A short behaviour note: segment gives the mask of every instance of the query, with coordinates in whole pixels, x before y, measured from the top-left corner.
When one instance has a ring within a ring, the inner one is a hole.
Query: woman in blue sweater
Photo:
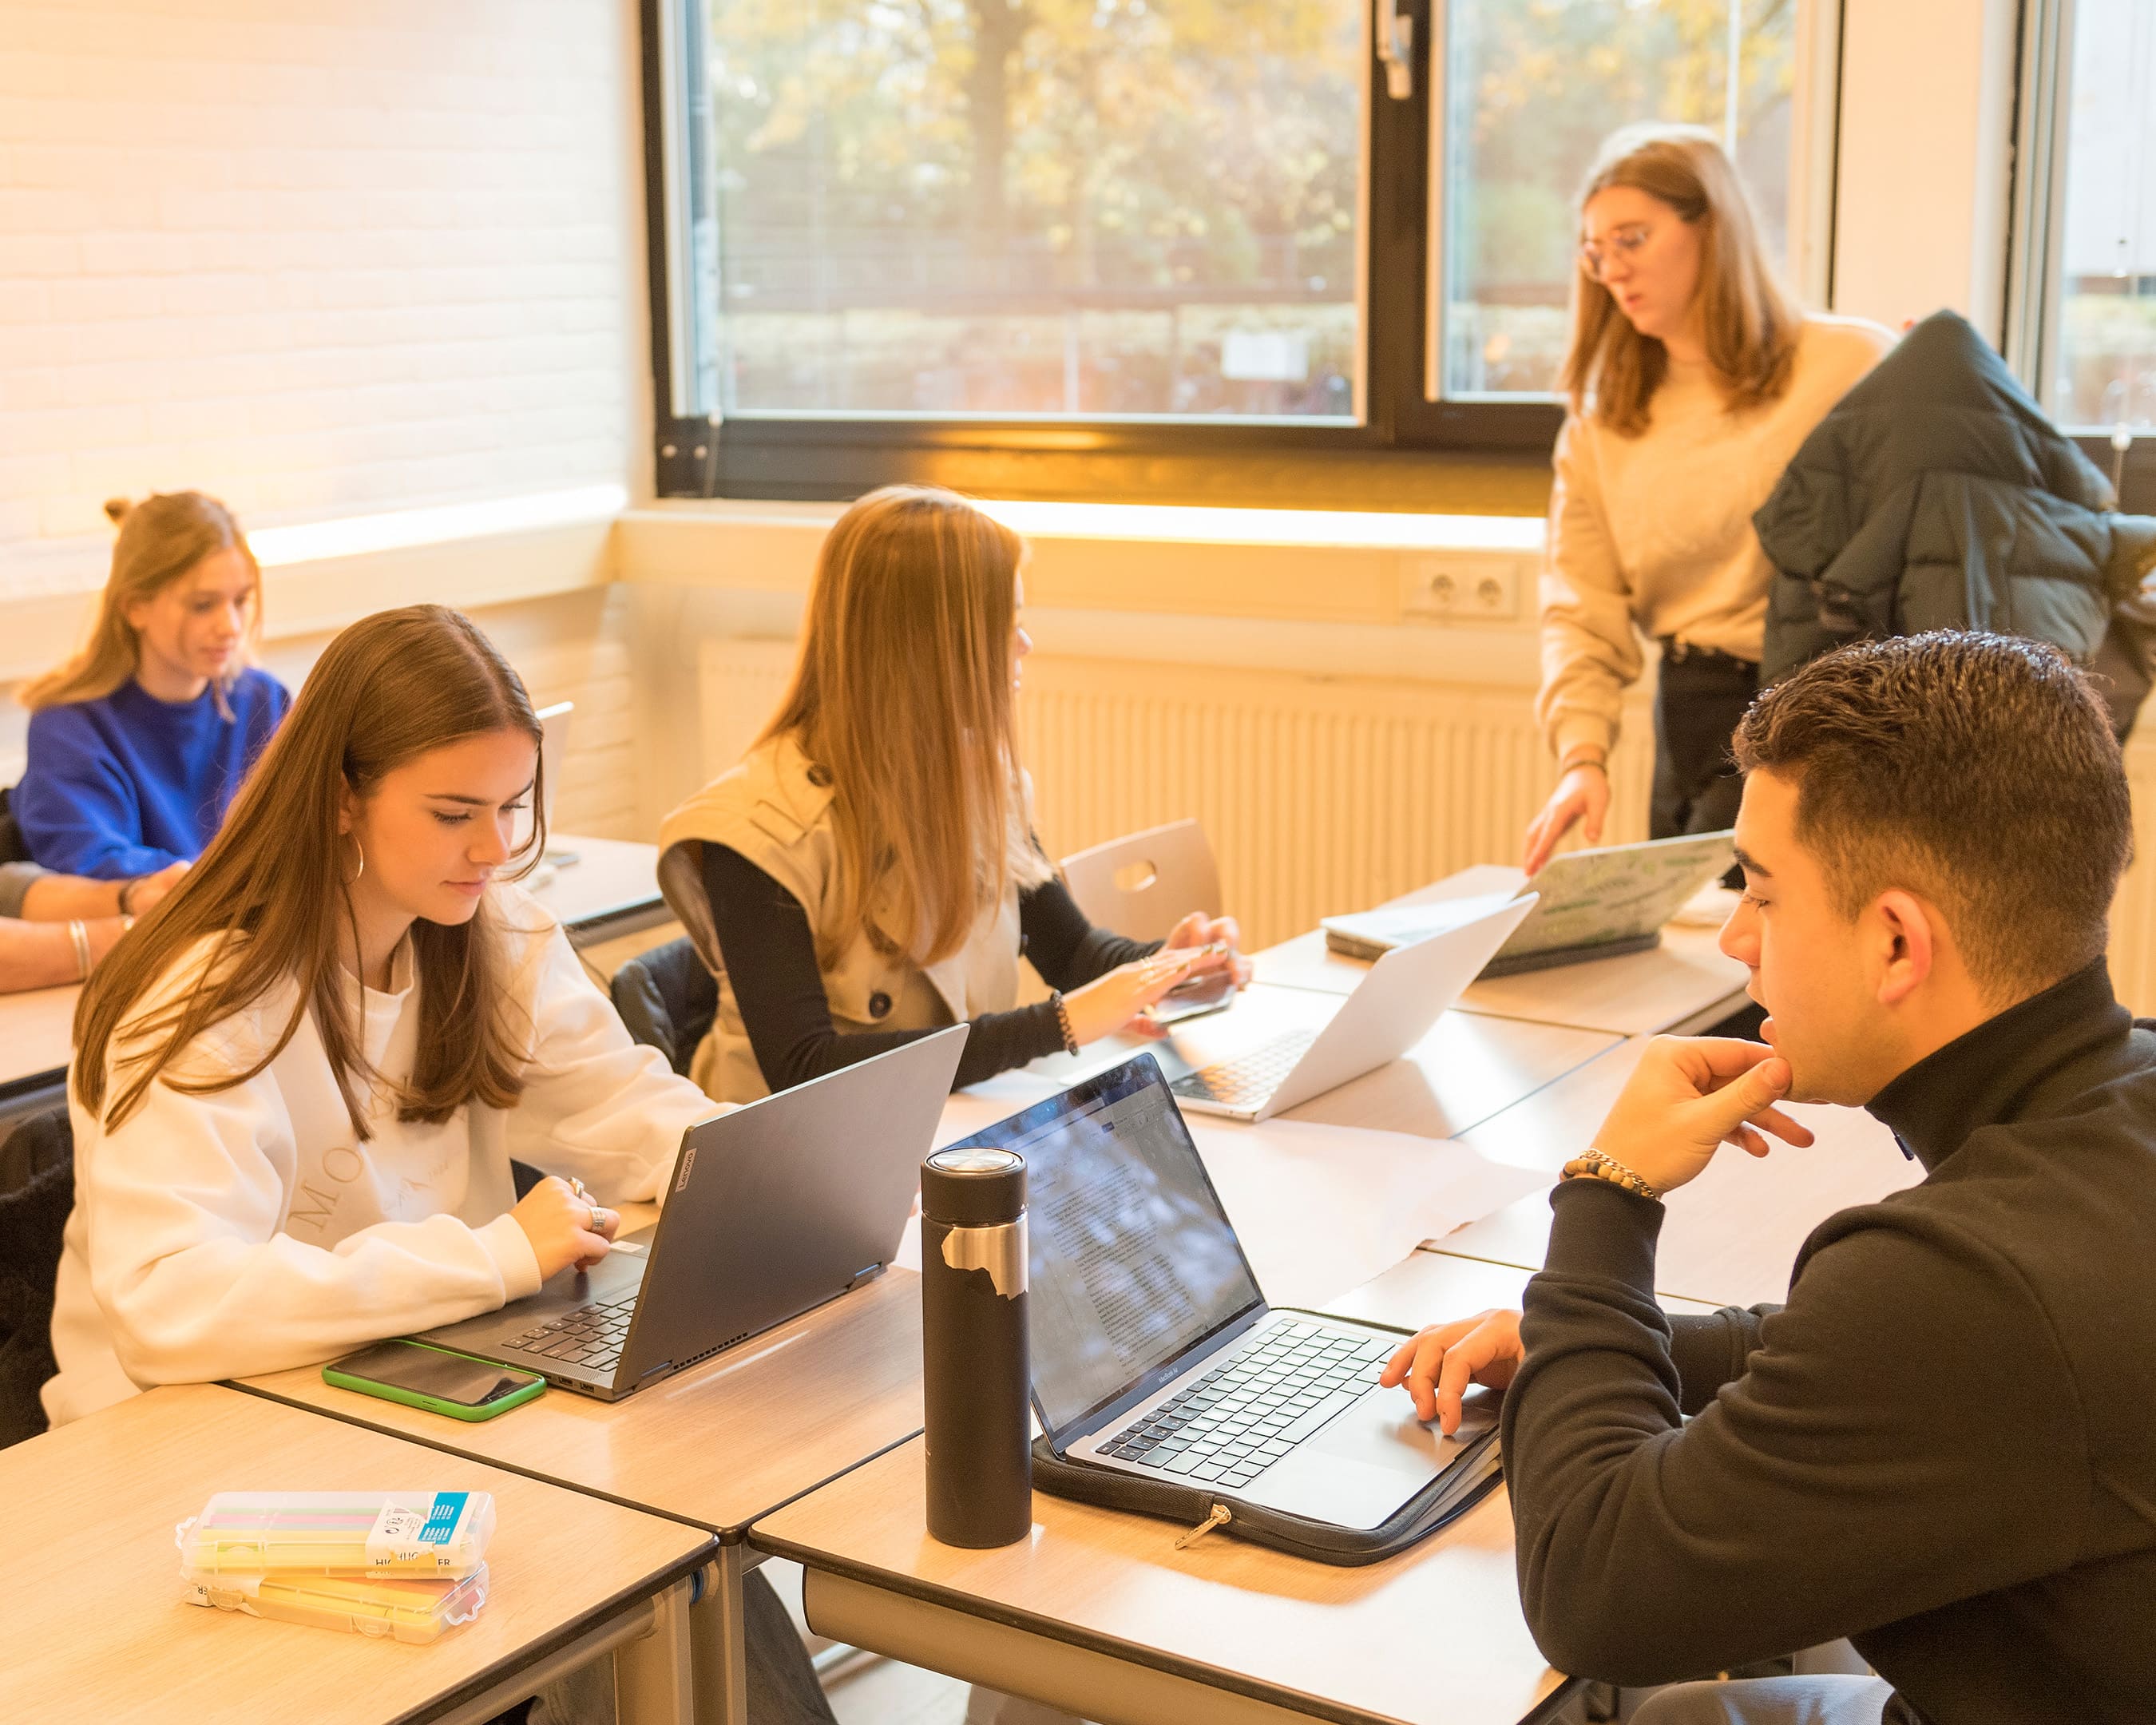
[[[13,805],[33,860],[50,870],[109,880],[140,879],[198,856],[217,829],[242,779],[285,716],[291,697],[278,680],[249,663],[260,623],[259,572],[236,521],[220,502],[198,492],[180,492],[105,506],[121,529],[92,640],[76,658],[28,686],[21,697],[30,709],[27,768]]]

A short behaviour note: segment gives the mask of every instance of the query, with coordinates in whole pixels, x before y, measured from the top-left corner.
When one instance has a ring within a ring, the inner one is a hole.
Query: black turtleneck
[[[1989,1020],[1902,1073],[1869,1105],[1926,1168],[1921,1184],[1823,1221],[1799,1255],[1787,1306],[1670,1320],[1651,1293],[1661,1206],[1603,1181],[1560,1182],[1546,1266],[1526,1293],[1523,1365],[1504,1401],[1503,1435],[1524,1606],[1539,1645],[1560,1670],[1630,1685],[1697,1676],[1845,1635],[1897,1692],[1887,1720],[2138,1722],[2156,1717],[2156,1032],[2128,1019],[2100,961]]]

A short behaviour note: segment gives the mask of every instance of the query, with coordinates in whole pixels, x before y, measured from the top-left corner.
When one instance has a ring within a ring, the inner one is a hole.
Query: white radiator
[[[1221,862],[1224,899],[1254,947],[1310,928],[1322,915],[1365,907],[1473,863],[1517,860],[1522,833],[1554,776],[1522,694],[1378,680],[1324,679],[1274,671],[1034,656],[1026,661],[1021,737],[1044,841],[1056,856],[1137,829],[1194,814],[1202,821]],[[700,659],[707,769],[715,773],[738,757],[776,706],[792,661],[791,643],[729,640],[708,644]],[[1635,738],[1620,752],[1613,841],[1644,835],[1647,754]],[[1644,735],[1645,711],[1630,729]]]
[[[1532,691],[1372,679],[1326,678],[1268,670],[1035,655],[1026,661],[1021,725],[1043,839],[1055,856],[1186,815],[1202,820],[1221,864],[1224,901],[1255,948],[1312,927],[1321,916],[1372,905],[1475,863],[1517,861],[1523,827],[1551,786],[1554,772],[1531,721]],[[782,695],[794,651],[789,642],[723,640],[706,644],[700,656],[706,776],[725,769],[752,740]],[[2156,1009],[2156,819],[2137,819],[2142,863],[2128,874],[2114,911],[2111,958],[2120,998],[2140,1010]],[[1605,843],[1644,837],[1652,734],[1645,701],[1632,704],[1614,767],[1615,813]],[[2128,752],[2137,811],[2156,810],[2156,737]]]

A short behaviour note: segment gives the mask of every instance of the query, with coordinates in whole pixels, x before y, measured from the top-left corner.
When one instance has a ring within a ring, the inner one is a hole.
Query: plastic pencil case
[[[177,1538],[187,1579],[336,1574],[460,1579],[480,1569],[495,1522],[491,1495],[479,1491],[219,1493],[212,1497],[199,1515],[177,1526]]]
[[[413,1644],[427,1644],[476,1616],[486,1599],[488,1579],[485,1565],[461,1579],[427,1579],[377,1575],[341,1577],[300,1574],[275,1577],[223,1577],[187,1581],[183,1596],[188,1603],[316,1627],[349,1631]]]

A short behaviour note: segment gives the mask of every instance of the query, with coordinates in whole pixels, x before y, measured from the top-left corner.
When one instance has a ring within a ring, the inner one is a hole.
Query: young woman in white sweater
[[[372,617],[338,636],[204,855],[95,974],[79,1007],[71,1085],[78,1191],[59,1280],[47,1410],[59,1424],[156,1384],[244,1375],[321,1360],[373,1340],[486,1312],[534,1291],[556,1270],[605,1255],[619,1203],[659,1197],[684,1129],[713,1107],[654,1051],[634,1045],[544,909],[511,882],[538,842],[515,843],[524,811],[537,805],[537,723],[517,677],[468,619],[440,607],[417,607]],[[552,1172],[521,1204],[511,1186],[512,1157]]]
[[[1778,285],[1741,180],[1712,135],[1693,127],[1645,126],[1620,131],[1604,146],[1582,196],[1572,339],[1562,378],[1571,408],[1558,443],[1542,589],[1542,682],[1537,716],[1560,766],[1559,785],[1526,833],[1524,865],[1532,874],[1575,824],[1590,845],[1600,841],[1610,796],[1605,762],[1616,742],[1625,691],[1643,671],[1642,634],[1660,645],[1651,835],[1719,830],[1733,824],[1739,786],[1728,757],[1729,735],[1756,691],[1771,570],[1751,521],[1809,432],[1892,343],[1887,331],[1860,320],[1803,315]]]
[[[370,1342],[481,1313],[533,1292],[555,1271],[604,1256],[624,1202],[663,1199],[684,1130],[719,1108],[627,1032],[542,905],[513,884],[544,845],[538,722],[519,678],[468,619],[435,605],[371,616],[332,642],[205,854],[96,972],[79,1008],[71,1090],[77,1189],[58,1282],[52,1340],[59,1370],[43,1394],[56,1425],[158,1384],[246,1375],[327,1359]],[[750,1682],[759,1717],[827,1723],[831,1717],[782,1607],[760,1583],[749,1597]],[[550,1172],[520,1203],[511,1185],[511,1158]]]

